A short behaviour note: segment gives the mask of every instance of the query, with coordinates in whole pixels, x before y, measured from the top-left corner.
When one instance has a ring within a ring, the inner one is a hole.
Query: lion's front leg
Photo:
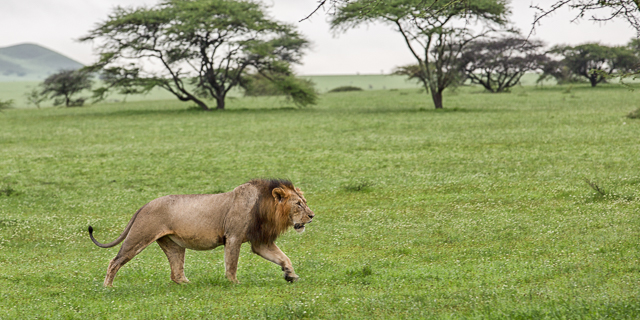
[[[281,266],[281,267],[284,272],[284,277],[286,281],[291,282],[297,281],[300,278],[295,274],[294,269],[290,260],[277,246],[275,243],[263,244],[252,244],[252,251],[265,259]]]
[[[236,238],[227,238],[225,245],[224,259],[225,261],[226,276],[231,282],[235,283],[239,283],[236,277],[238,263],[242,241]]]

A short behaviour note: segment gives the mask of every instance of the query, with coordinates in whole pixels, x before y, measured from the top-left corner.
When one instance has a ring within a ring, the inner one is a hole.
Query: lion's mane
[[[280,204],[274,198],[272,193],[275,188],[282,188],[286,193],[297,192],[291,181],[280,179],[254,179],[249,182],[259,190],[260,195],[252,210],[252,219],[247,236],[248,240],[252,242],[263,243],[269,243],[274,241],[280,235],[286,231],[291,224],[288,214],[290,209],[288,203]]]

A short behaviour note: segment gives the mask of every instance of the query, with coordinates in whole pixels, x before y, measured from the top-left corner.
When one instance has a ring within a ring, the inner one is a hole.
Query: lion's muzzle
[[[305,223],[295,223],[294,226],[294,231],[295,229],[298,233],[302,233],[305,229]]]

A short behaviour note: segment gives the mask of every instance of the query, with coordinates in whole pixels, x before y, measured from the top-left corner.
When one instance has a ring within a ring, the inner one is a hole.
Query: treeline
[[[298,79],[292,71],[292,65],[299,63],[310,43],[293,26],[270,18],[262,4],[251,0],[166,0],[154,6],[115,8],[108,18],[79,40],[94,42],[100,59],[97,63],[77,71],[63,71],[48,78],[41,87],[29,93],[28,100],[37,105],[44,99],[53,99],[56,105],[80,106],[89,98],[74,98],[79,92],[93,87],[93,77],[99,76],[101,86],[93,90],[93,101],[101,101],[114,92],[127,95],[147,93],[155,88],[166,90],[182,101],[193,102],[205,111],[210,109],[209,103],[213,100],[217,109],[224,109],[226,98],[231,89],[241,87],[247,95],[285,95],[301,106],[314,104],[318,98],[311,82]],[[330,18],[331,28],[340,33],[363,24],[379,22],[389,25],[399,34],[416,60],[415,64],[398,67],[394,72],[420,81],[431,96],[435,109],[443,108],[443,90],[468,81],[482,86],[491,92],[504,92],[516,85],[527,71],[541,73],[540,82],[553,77],[558,83],[589,81],[593,87],[614,77],[639,72],[639,43],[634,40],[627,46],[610,47],[595,43],[572,46],[558,46],[546,51],[543,41],[527,39],[514,31],[509,23],[510,12],[507,0],[476,0],[454,1],[424,0],[350,0],[337,3]]]
[[[592,87],[617,77],[624,77],[636,74],[640,67],[640,42],[635,38],[627,46],[608,46],[596,43],[590,43],[573,46],[563,45],[555,46],[545,52],[543,42],[536,40],[528,40],[522,37],[509,36],[495,39],[478,39],[467,44],[450,68],[458,71],[458,82],[451,85],[461,85],[467,81],[480,85],[490,92],[494,93],[507,92],[510,88],[519,84],[521,78],[525,73],[534,72],[540,74],[537,83],[541,83],[549,79],[554,79],[557,84],[588,82]],[[418,65],[413,64],[396,68],[394,74],[405,75],[425,84],[428,80]]]
[[[609,47],[594,43],[575,46],[559,46],[545,52],[542,41],[528,39],[515,32],[509,23],[510,12],[507,0],[476,0],[454,1],[424,0],[393,0],[387,1],[365,0],[350,0],[336,5],[336,11],[331,20],[333,31],[346,32],[356,26],[376,22],[386,24],[398,33],[415,59],[417,63],[397,68],[394,73],[405,75],[422,83],[431,96],[436,109],[444,108],[442,94],[445,89],[469,81],[481,85],[491,92],[503,92],[516,85],[526,72],[538,71],[542,73],[541,81],[553,76],[559,83],[581,81],[584,77],[594,86],[614,76],[637,72],[639,63],[637,45],[634,41],[629,46]]]

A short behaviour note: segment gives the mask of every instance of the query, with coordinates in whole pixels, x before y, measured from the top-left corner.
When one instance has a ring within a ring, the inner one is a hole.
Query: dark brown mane
[[[276,238],[287,230],[290,225],[290,220],[288,214],[288,204],[278,206],[272,194],[273,190],[278,187],[284,189],[287,193],[296,192],[291,181],[282,179],[254,179],[249,182],[259,190],[260,195],[252,211],[252,221],[247,234],[248,240],[253,243],[270,243],[276,240]]]

